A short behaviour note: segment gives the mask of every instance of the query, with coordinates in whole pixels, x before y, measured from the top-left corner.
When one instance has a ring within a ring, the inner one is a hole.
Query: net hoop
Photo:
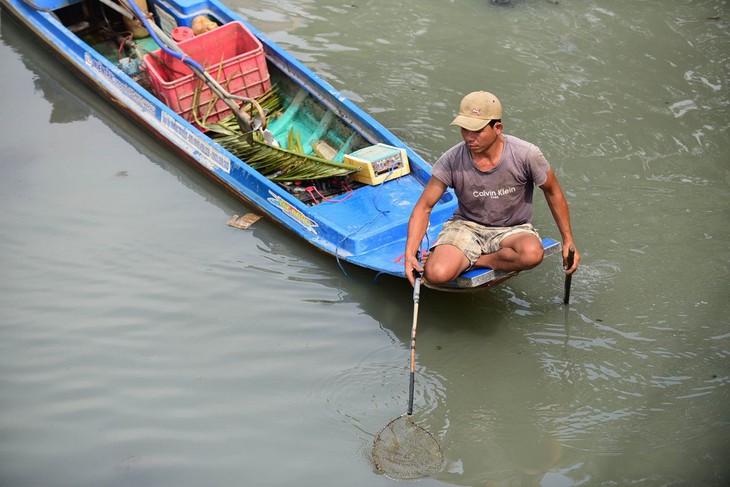
[[[389,422],[378,434],[374,439],[372,456],[374,465],[379,472],[392,479],[412,480],[431,476],[440,471],[443,465],[443,453],[435,437],[425,429],[414,423],[409,415],[405,414]]]

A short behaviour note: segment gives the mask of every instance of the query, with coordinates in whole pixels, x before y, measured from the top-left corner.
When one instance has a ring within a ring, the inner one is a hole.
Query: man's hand
[[[574,243],[565,243],[564,241],[562,250],[563,258],[563,268],[566,275],[570,275],[574,273],[578,268],[580,259],[580,255]],[[572,266],[569,266],[569,261],[568,257],[569,253],[569,249],[572,246],[575,252],[573,258]]]
[[[417,255],[406,255],[404,259],[404,270],[406,278],[407,278],[412,286],[416,285],[415,284],[415,278],[414,271],[420,274],[423,272],[423,268],[419,260]]]

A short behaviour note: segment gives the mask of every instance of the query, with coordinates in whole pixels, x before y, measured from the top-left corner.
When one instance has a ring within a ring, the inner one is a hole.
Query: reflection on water
[[[571,307],[561,305],[563,277],[557,262],[549,262],[486,293],[469,295],[421,292],[414,419],[437,436],[447,459],[446,469],[422,485],[725,485],[727,479],[730,336],[728,332],[728,106],[728,26],[723,1],[583,3],[515,0],[510,4],[435,2],[268,2],[234,1],[229,4],[432,160],[459,138],[447,125],[463,92],[490,88],[504,100],[507,131],[538,143],[551,161],[571,201],[575,229],[584,257],[573,282]],[[252,485],[395,485],[373,471],[369,456],[373,435],[406,409],[412,294],[402,281],[347,267],[345,276],[337,263],[264,219],[247,232],[225,226],[229,215],[248,211],[129,123],[45,54],[2,14],[0,49],[3,106],[18,116],[0,119],[0,177],[2,278],[0,282],[0,485],[240,485],[243,478]],[[556,235],[546,206],[536,205],[537,224],[544,235]]]

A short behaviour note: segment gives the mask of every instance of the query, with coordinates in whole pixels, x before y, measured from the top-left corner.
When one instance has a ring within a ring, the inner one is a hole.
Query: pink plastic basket
[[[200,64],[231,94],[253,98],[259,96],[270,88],[270,81],[262,46],[258,39],[240,22],[232,22],[180,43],[177,45],[191,58]],[[224,102],[216,97],[207,86],[195,76],[190,68],[181,61],[161,50],[144,56],[144,63],[149,75],[153,93],[168,106],[189,121],[195,124],[195,116],[200,120],[210,124],[230,115],[231,110]]]

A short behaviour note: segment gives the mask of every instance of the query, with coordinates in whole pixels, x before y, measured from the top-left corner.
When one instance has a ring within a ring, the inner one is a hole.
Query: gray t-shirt
[[[452,218],[472,221],[488,226],[512,226],[531,222],[533,191],[535,187],[546,183],[549,164],[537,146],[516,137],[505,135],[503,153],[497,166],[486,172],[478,170],[465,143],[461,142],[444,153],[437,161],[432,169],[432,175],[455,191],[458,201],[458,207]]]

